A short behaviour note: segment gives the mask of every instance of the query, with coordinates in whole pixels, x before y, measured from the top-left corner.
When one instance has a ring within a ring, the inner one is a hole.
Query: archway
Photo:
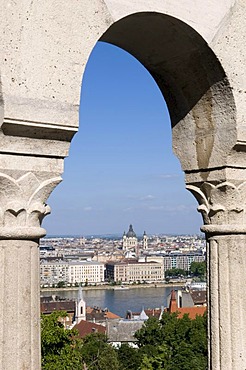
[[[235,110],[233,96],[223,68],[215,55],[201,36],[188,25],[177,19],[163,14],[153,13],[138,13],[129,16],[113,24],[103,35],[100,40],[111,43],[127,51],[134,56],[146,67],[157,83],[168,105],[173,129],[173,150],[180,160],[184,171],[202,170],[222,166],[235,141]],[[226,118],[221,121],[221,111]],[[230,131],[230,138],[227,137]]]
[[[154,78],[166,101],[170,112],[173,136],[173,149],[180,161],[186,176],[187,187],[196,197],[200,205],[199,209],[203,215],[204,221],[208,226],[204,228],[208,241],[208,267],[209,282],[213,289],[208,293],[209,311],[210,367],[224,366],[228,361],[234,364],[243,364],[237,351],[226,352],[229,345],[226,335],[228,328],[228,322],[231,318],[231,313],[218,312],[221,302],[225,307],[225,301],[220,299],[218,292],[221,283],[218,277],[218,268],[216,264],[220,264],[220,269],[228,269],[223,258],[219,262],[218,258],[221,248],[225,247],[228,254],[230,246],[220,237],[224,229],[213,225],[218,220],[217,213],[220,209],[213,206],[219,196],[215,196],[215,200],[211,200],[213,191],[229,193],[234,186],[226,183],[225,168],[230,162],[236,141],[236,128],[235,105],[231,87],[222,66],[211,49],[199,34],[186,24],[170,16],[156,13],[136,13],[120,20],[112,25],[99,40],[111,43],[127,51],[140,61]],[[227,353],[226,359],[218,355],[218,351],[223,354]],[[214,243],[215,239],[218,247],[215,254],[214,250]],[[216,330],[220,331],[220,341]],[[236,338],[236,346],[241,347]],[[230,348],[235,348],[234,343]]]
[[[245,59],[245,27],[237,27],[245,23],[245,5],[243,1],[211,1],[209,6],[193,1],[191,5],[184,2],[133,2],[108,0],[104,1],[76,2],[59,8],[54,4],[44,4],[41,8],[36,1],[30,5],[17,2],[7,3],[3,9],[3,47],[5,55],[3,62],[1,106],[4,115],[1,136],[1,257],[3,261],[1,271],[1,312],[23,324],[23,331],[13,321],[7,322],[1,314],[4,339],[0,348],[2,364],[7,368],[32,366],[35,370],[40,367],[39,349],[38,241],[45,232],[40,226],[42,219],[49,211],[46,201],[50,193],[61,179],[64,157],[68,155],[69,143],[77,128],[77,114],[81,76],[87,57],[98,38],[122,47],[140,60],[155,78],[168,103],[172,118],[173,132],[173,147],[182,164],[188,186],[198,199],[205,224],[204,230],[209,243],[210,307],[210,367],[225,370],[246,368],[246,321],[244,313],[246,298],[242,295],[238,299],[238,292],[244,290],[246,229],[245,224],[245,140],[244,135],[245,84],[243,67]],[[200,35],[186,24],[192,24],[210,44],[211,49]],[[223,69],[212,50],[218,55],[223,65]],[[150,12],[130,14],[143,9]],[[164,14],[172,14],[185,22]],[[5,306],[5,300],[9,300],[12,304]],[[196,20],[199,11],[202,16]],[[154,13],[157,8],[160,13]],[[228,75],[229,84],[224,69]],[[13,338],[13,332],[18,334]]]

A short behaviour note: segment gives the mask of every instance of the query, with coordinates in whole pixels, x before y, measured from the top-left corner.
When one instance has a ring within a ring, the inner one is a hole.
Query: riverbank
[[[164,287],[165,288],[178,287],[182,287],[186,284],[183,282],[176,282],[174,283],[161,283],[141,284],[136,284],[126,285],[126,287],[130,289],[146,288],[160,288]],[[119,285],[99,285],[95,286],[83,286],[83,291],[92,290],[114,290],[115,287],[119,287]],[[76,291],[80,288],[77,287],[53,288],[48,287],[50,288],[41,288],[40,291],[43,292],[48,292],[55,291],[53,292],[66,291]]]

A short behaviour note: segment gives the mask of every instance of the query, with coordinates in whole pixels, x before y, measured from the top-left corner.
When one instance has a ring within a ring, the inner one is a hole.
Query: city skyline
[[[197,234],[202,223],[201,216],[196,212],[197,202],[185,189],[184,176],[177,158],[173,155],[171,147],[171,126],[167,107],[155,82],[142,65],[126,52],[114,46],[100,42],[96,45],[87,64],[82,86],[80,110],[80,128],[72,142],[69,156],[65,161],[64,180],[53,193],[48,201],[53,213],[46,218],[43,224],[49,235],[76,235],[121,234],[132,223],[137,234],[141,234],[145,229],[148,234]]]

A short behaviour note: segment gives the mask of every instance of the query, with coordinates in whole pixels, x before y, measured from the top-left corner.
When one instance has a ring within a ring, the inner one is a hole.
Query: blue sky
[[[199,229],[202,223],[201,217],[196,210],[197,204],[192,195],[185,189],[184,178],[179,162],[172,152],[171,145],[171,132],[169,114],[164,100],[155,82],[143,66],[129,54],[122,50],[109,44],[99,42],[92,52],[83,78],[80,111],[80,129],[72,142],[69,156],[65,161],[64,180],[51,195],[48,202],[52,209],[52,214],[46,218],[43,224],[49,235],[65,234],[70,235],[88,235],[122,233],[132,223],[137,234],[142,234],[145,229],[148,234],[170,233],[181,234],[200,233]]]

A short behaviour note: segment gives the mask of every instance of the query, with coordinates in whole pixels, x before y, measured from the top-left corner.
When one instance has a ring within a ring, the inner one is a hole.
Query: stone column
[[[209,369],[214,370],[227,370],[246,369],[246,297],[245,290],[246,268],[246,217],[245,213],[246,207],[246,182],[233,179],[232,181],[214,182],[216,181],[188,184],[187,188],[194,194],[200,204],[198,210],[202,213],[204,221],[204,226],[200,229],[206,234],[207,242],[208,281],[208,324],[209,346]],[[217,178],[221,178],[217,172]]]
[[[37,370],[41,369],[40,348],[40,282],[39,259],[39,238],[45,235],[45,230],[40,227],[43,217],[50,212],[49,207],[44,203],[53,189],[60,181],[61,177],[48,178],[48,172],[27,172],[21,175],[19,171],[10,171],[12,175],[0,173],[0,370]],[[36,160],[36,170],[38,167],[38,160]],[[24,158],[28,166],[29,161]],[[22,168],[26,165],[22,161]]]

